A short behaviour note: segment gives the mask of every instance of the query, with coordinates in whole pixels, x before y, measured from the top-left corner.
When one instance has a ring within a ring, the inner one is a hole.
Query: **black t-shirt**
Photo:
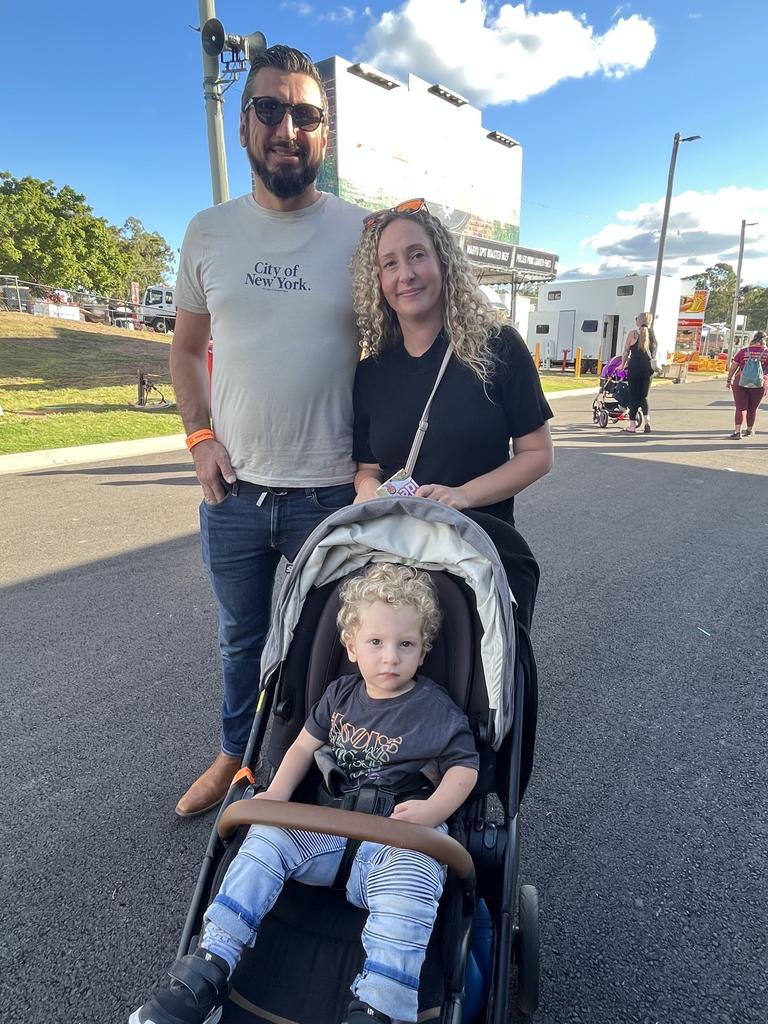
[[[423,772],[436,786],[450,767],[461,765],[477,769],[479,759],[467,718],[445,691],[427,676],[416,676],[415,687],[398,697],[378,699],[369,696],[360,675],[346,675],[332,682],[312,710],[305,724],[307,731],[316,739],[330,744],[335,761],[351,784],[367,780],[396,791],[416,773]]]
[[[485,387],[474,372],[452,357],[435,395],[429,417],[429,425],[412,475],[418,484],[438,484],[457,487],[504,464],[509,458],[509,441],[539,429],[553,414],[544,396],[534,363],[519,333],[512,327],[503,327],[499,336],[490,342],[495,361],[490,384]],[[354,391],[354,434],[353,457],[360,463],[378,463],[386,479],[404,467],[425,405],[431,391],[448,343],[442,331],[427,352],[418,357],[411,356],[400,341],[376,357],[363,360],[357,368]],[[513,523],[513,498],[483,507],[483,511]]]

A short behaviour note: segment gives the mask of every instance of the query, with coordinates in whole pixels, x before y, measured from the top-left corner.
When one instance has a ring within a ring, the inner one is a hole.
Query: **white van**
[[[176,317],[176,307],[173,288],[165,285],[154,285],[148,287],[144,294],[143,303],[139,308],[139,320],[145,325],[159,333],[164,333],[174,330]]]

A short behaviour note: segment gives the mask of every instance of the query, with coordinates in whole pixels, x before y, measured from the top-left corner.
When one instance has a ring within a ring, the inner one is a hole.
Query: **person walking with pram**
[[[654,370],[657,348],[657,343],[652,327],[653,315],[649,312],[643,312],[636,317],[637,328],[628,333],[622,357],[620,368],[626,370],[629,389],[629,423],[622,429],[630,434],[636,432],[638,411],[642,411],[644,433],[651,433],[648,403],[647,399]]]

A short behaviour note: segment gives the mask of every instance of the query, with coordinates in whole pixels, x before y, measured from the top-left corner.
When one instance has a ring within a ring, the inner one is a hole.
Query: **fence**
[[[79,290],[67,289],[24,280],[14,275],[0,275],[0,311],[20,312],[99,324],[104,324],[131,329],[140,329],[144,322],[141,304]],[[176,318],[153,313],[152,328],[161,334],[173,330]]]

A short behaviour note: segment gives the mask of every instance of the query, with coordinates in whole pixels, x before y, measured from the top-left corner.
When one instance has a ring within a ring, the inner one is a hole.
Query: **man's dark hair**
[[[314,80],[318,85],[320,90],[323,109],[327,112],[327,97],[323,81],[316,66],[307,53],[282,44],[276,44],[257,54],[253,60],[243,88],[241,107],[244,111],[245,106],[251,97],[251,83],[259,71],[264,68],[272,68],[286,73],[306,75]]]

